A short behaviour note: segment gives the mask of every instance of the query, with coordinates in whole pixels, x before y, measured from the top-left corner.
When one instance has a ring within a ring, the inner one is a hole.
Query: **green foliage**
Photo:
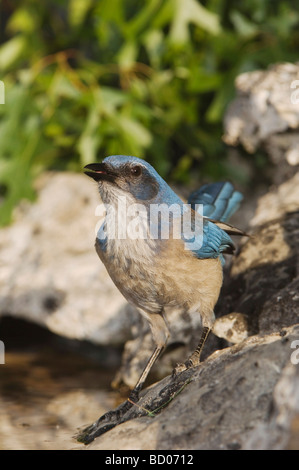
[[[226,105],[233,97],[235,76],[241,72],[265,67],[274,62],[296,60],[299,43],[299,14],[293,0],[276,1],[258,0],[209,0],[201,2],[194,0],[56,0],[41,2],[33,0],[20,0],[2,4],[2,20],[4,35],[0,49],[0,77],[5,85],[5,105],[0,104],[0,193],[4,193],[0,223],[9,222],[14,205],[22,198],[34,198],[32,184],[37,174],[46,169],[64,169],[81,171],[82,166],[111,154],[127,154],[147,158],[163,176],[171,177],[178,182],[186,182],[200,170],[202,175],[217,178],[228,172],[225,147],[221,141],[222,119]]]

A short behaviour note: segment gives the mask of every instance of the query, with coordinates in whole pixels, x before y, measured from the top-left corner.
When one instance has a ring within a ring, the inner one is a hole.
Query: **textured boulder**
[[[292,344],[299,336],[299,325],[285,329],[280,333],[263,336],[253,336],[235,346],[216,352],[197,368],[183,373],[175,379],[168,377],[150,388],[135,406],[128,411],[118,426],[95,439],[87,448],[93,450],[139,450],[162,449],[166,450],[227,449],[244,449],[255,448],[264,449],[299,448],[295,438],[299,433],[298,419],[299,407],[298,366],[291,364]],[[177,385],[173,394],[175,381]]]
[[[245,315],[248,322],[248,330],[252,333],[271,333],[299,322],[299,248],[298,244],[299,232],[299,200],[298,187],[293,181],[297,176],[283,184],[283,191],[281,187],[265,195],[260,201],[253,223],[252,238],[244,242],[232,264],[229,278],[224,286],[218,309],[222,314],[226,314],[233,310]],[[283,197],[284,191],[288,192],[289,199]],[[258,225],[254,225],[264,219],[265,223]],[[291,205],[285,204],[288,199]],[[277,211],[273,209],[273,201]]]
[[[267,153],[271,162],[277,167],[279,164],[279,171],[274,170],[272,176],[274,181],[279,183],[291,177],[299,169],[299,142],[298,138],[299,120],[299,99],[298,95],[299,77],[299,64],[284,63],[271,66],[268,70],[260,70],[244,73],[238,76],[235,82],[237,95],[228,108],[224,120],[224,141],[229,145],[242,145],[249,153],[253,153],[258,149],[264,149]]]

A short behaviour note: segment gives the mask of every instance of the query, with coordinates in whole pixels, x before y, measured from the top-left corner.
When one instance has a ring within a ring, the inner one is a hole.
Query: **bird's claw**
[[[185,363],[178,363],[175,368],[174,368],[172,372],[172,376],[173,378],[187,369],[187,367]]]
[[[178,363],[175,368],[174,368],[172,372],[172,376],[173,378],[177,376],[179,374],[193,367],[195,367],[195,365],[191,359],[189,359],[184,363]]]
[[[88,426],[80,432],[78,434],[76,437],[77,441],[87,444],[91,443],[95,438],[103,434],[113,428],[121,422],[123,417],[128,410],[132,407],[134,403],[129,399],[117,408],[117,409],[107,412],[103,415],[96,421],[92,424]]]

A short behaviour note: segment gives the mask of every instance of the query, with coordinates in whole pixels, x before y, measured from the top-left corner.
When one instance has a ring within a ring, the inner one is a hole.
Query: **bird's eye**
[[[130,171],[131,171],[131,175],[136,177],[140,176],[142,171],[140,166],[133,166]]]

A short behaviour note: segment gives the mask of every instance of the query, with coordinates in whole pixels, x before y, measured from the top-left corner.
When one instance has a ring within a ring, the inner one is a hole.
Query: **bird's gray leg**
[[[142,373],[132,391],[131,391],[127,401],[131,404],[139,400],[139,393],[141,390],[152,367],[155,362],[160,354],[163,348],[164,347],[156,347],[153,353],[147,363]]]
[[[147,363],[135,386],[131,392],[127,400],[123,403],[115,410],[109,411],[102,416],[95,422],[86,428],[77,436],[77,440],[86,444],[92,441],[96,437],[111,429],[121,422],[122,422],[122,418],[126,413],[139,399],[139,393],[142,388],[147,377],[152,367],[162,350],[164,349],[169,333],[165,320],[162,314],[149,314],[151,315],[144,314],[149,321],[153,336],[156,345],[155,349]]]
[[[195,350],[185,363],[187,367],[188,368],[197,366],[200,362],[200,356],[203,349],[204,345],[211,330],[209,327],[204,327],[201,335],[199,343],[196,349]]]
[[[132,401],[138,400],[140,390],[141,390],[150,371],[153,365],[164,348],[166,344],[169,334],[169,332],[166,321],[162,313],[154,313],[148,314],[142,310],[141,314],[146,317],[150,324],[151,329],[154,341],[155,341],[156,347],[145,367],[134,388],[130,393],[129,400]]]
[[[211,330],[211,328],[206,326],[207,327],[203,327],[203,328],[199,343],[196,349],[195,350],[187,360],[186,362],[182,364],[178,364],[173,371],[173,376],[174,376],[183,371],[190,368],[198,366],[200,362],[200,356],[203,349],[204,345]]]

